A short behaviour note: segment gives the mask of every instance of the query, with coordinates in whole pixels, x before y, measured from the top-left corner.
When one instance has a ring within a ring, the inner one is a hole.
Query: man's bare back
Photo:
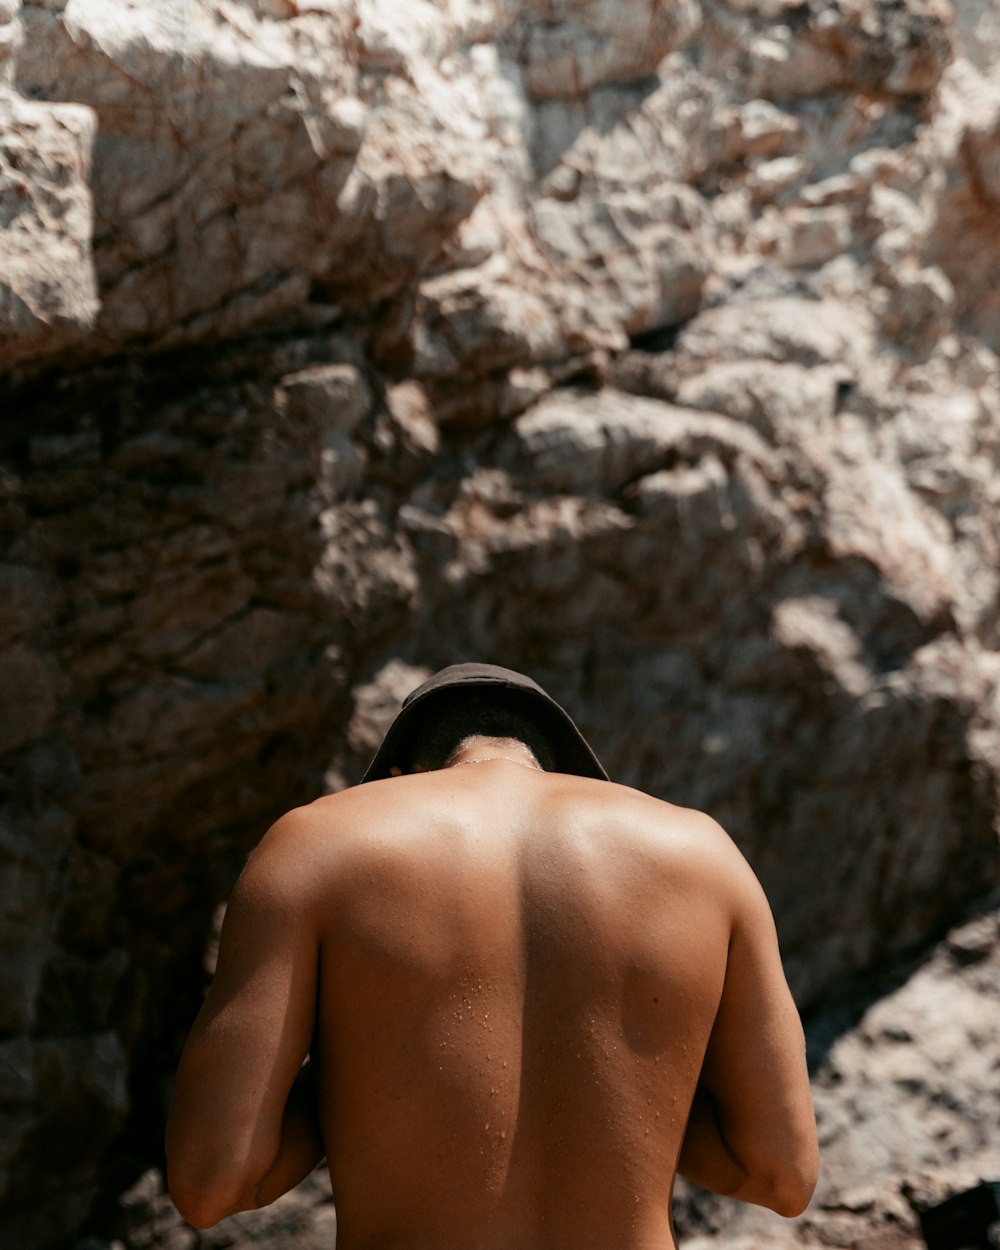
[[[171,1188],[182,1210],[197,1224],[270,1200],[303,1176],[325,1148],[338,1212],[338,1250],[584,1250],[670,1250],[670,1200],[677,1167],[700,1183],[791,1214],[805,1206],[815,1180],[815,1138],[799,1023],[782,974],[769,910],[755,878],[729,838],[708,818],[601,780],[539,771],[516,744],[476,738],[444,769],[372,782],[290,813],[269,832],[243,874],[229,907],[216,981],[184,1055],[170,1131]],[[295,1082],[307,1051],[312,1061]]]

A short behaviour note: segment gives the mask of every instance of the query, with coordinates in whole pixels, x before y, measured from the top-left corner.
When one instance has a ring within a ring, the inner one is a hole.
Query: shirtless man
[[[184,1217],[203,1228],[234,1212],[266,1205],[299,1182],[326,1154],[337,1212],[337,1250],[674,1250],[670,1197],[677,1172],[710,1189],[793,1216],[805,1209],[817,1177],[817,1147],[801,1026],[783,974],[771,914],[759,884],[735,845],[710,818],[611,783],[569,716],[528,678],[493,666],[463,665],[444,670],[411,694],[360,785],[289,813],[266,834],[234,889],[223,929],[217,974],[182,1056],[167,1141],[170,1191]]]

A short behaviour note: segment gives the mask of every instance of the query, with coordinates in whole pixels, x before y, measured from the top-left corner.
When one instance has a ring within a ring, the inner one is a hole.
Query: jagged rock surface
[[[794,990],[811,1011],[847,979],[937,936],[960,908],[996,883],[1000,797],[1000,309],[994,278],[1000,244],[1000,7],[975,2],[768,0],[598,2],[317,0],[0,0],[0,368],[4,369],[0,476],[1,1074],[0,1235],[20,1247],[63,1247],[89,1219],[99,1239],[118,1220],[132,1245],[223,1245],[179,1226],[153,1175],[171,1066],[198,999],[205,934],[248,848],[281,809],[356,778],[400,696],[431,666],[476,655],[526,667],[572,707],[616,778],[713,813],[741,843],[772,896]],[[950,1163],[946,1139],[917,1159],[888,1152],[871,1202],[838,1177],[809,1237],[882,1236],[892,1185]],[[291,1205],[240,1226],[259,1239],[329,1238],[333,1212]],[[825,1110],[833,1155],[870,1113],[849,1100]],[[950,1068],[974,1132],[989,1113],[973,1070]],[[917,1007],[894,993],[872,1010],[883,1032]],[[847,1039],[829,1062],[854,1063]]]
[[[995,1028],[1000,1002],[1000,919],[995,903],[955,928],[925,960],[888,969],[859,995],[817,1013],[806,1025],[823,1164],[820,1182],[809,1211],[790,1224],[760,1209],[718,1200],[692,1204],[690,1191],[680,1197],[681,1211],[692,1220],[688,1250],[706,1250],[719,1243],[744,1250],[765,1246],[852,1246],[862,1250],[922,1250],[918,1212],[996,1175],[995,1123],[999,1113]]]

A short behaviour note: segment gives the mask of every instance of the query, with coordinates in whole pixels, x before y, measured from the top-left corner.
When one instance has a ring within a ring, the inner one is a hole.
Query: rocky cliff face
[[[0,1017],[4,1118],[0,1230],[17,1247],[68,1245],[94,1206],[155,1162],[171,1066],[198,999],[210,920],[251,844],[284,807],[355,779],[399,698],[429,667],[474,656],[526,667],[574,710],[615,778],[712,812],[742,844],[772,897],[796,994],[812,1010],[847,979],[927,941],[996,881],[1000,759],[1000,372],[1000,307],[993,277],[1000,248],[1000,7],[977,2],[770,0],[382,3],[378,0],[0,1],[0,403],[0,744],[3,899]]]

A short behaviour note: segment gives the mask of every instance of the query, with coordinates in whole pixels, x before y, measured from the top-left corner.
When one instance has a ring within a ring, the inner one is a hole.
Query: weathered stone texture
[[[853,1246],[863,1250],[923,1250],[917,1212],[996,1175],[996,1142],[992,1128],[1000,1114],[996,1079],[995,1025],[1000,1005],[1000,915],[994,906],[955,928],[924,962],[897,966],[868,987],[866,994],[839,1003],[806,1022],[823,1165],[817,1194],[807,1213],[790,1224],[760,1209],[715,1201],[698,1203],[691,1186],[685,1186],[679,1200],[681,1229],[694,1234],[683,1243],[692,1250],[706,1250],[721,1243],[742,1250],[760,1247]]]
[[[99,308],[92,255],[93,217],[92,195],[88,182],[96,121],[91,110],[74,104],[48,105],[0,95],[0,364],[9,365],[25,355],[62,349],[92,329]]]
[[[163,402],[174,385],[169,364],[155,379],[141,374],[120,407],[78,423],[78,391],[34,407],[35,429],[24,426],[7,446],[4,584],[8,643],[0,658],[2,681],[4,950],[1,1028],[12,1038],[4,1062],[26,1082],[5,1121],[4,1201],[22,1244],[58,1244],[84,1215],[95,1193],[95,1164],[141,1105],[155,1143],[163,1089],[158,1071],[177,1021],[196,1000],[177,978],[177,956],[186,949],[197,966],[204,928],[226,880],[261,824],[320,783],[323,769],[303,757],[300,738],[324,733],[337,700],[320,660],[329,643],[323,602],[310,580],[320,556],[317,488],[327,441],[340,429],[339,406],[318,401],[283,414],[266,384],[224,383]],[[144,1090],[126,1092],[128,1071],[145,1054]],[[33,1215],[20,1207],[33,1194],[44,1200]]]
[[[871,0],[843,6],[811,0],[465,0],[448,4],[378,0],[0,0],[0,866],[4,902],[0,925],[0,1240],[61,1250],[88,1221],[98,1246],[319,1245],[335,1220],[325,1189],[202,1236],[179,1223],[155,1170],[171,1068],[201,990],[206,935],[247,849],[282,808],[356,780],[400,698],[430,667],[473,656],[524,666],[569,704],[617,779],[708,810],[732,831],[768,887],[795,992],[813,1013],[851,979],[927,943],[996,882],[1000,807],[1000,314],[996,280],[1000,198],[1000,8],[973,0]],[[977,1151],[991,1109],[982,1064],[960,1055],[985,1030],[969,986],[995,956],[958,957],[967,932],[848,1030],[820,1014],[819,1102],[834,1172],[797,1235],[817,1244],[912,1245],[913,1217],[898,1188],[935,1171],[961,1184],[955,1151]],[[910,1090],[913,1150],[864,1154]],[[683,1200],[692,1236],[725,1227],[722,1204]],[[938,1072],[947,1075],[964,1129],[942,1119]],[[937,992],[961,1021],[947,1037],[930,1016]],[[731,1237],[778,1237],[736,1222]]]

